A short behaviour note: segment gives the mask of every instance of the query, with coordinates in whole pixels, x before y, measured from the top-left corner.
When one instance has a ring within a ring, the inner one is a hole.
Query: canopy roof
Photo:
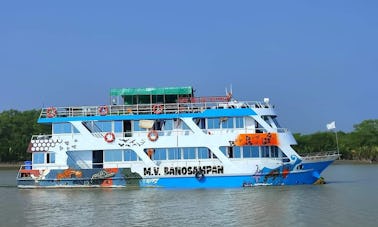
[[[115,89],[111,89],[110,94],[112,96],[122,96],[143,95],[192,95],[194,89],[190,86],[185,86],[187,87],[172,87],[152,88],[127,88]]]

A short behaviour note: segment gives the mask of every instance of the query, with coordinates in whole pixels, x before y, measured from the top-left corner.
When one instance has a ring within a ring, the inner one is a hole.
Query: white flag
[[[326,125],[327,129],[330,130],[335,129],[336,128],[335,121],[332,122]]]

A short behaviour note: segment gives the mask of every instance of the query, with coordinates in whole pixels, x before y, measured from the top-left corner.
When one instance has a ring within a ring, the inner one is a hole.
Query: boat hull
[[[32,170],[20,172],[17,180],[18,188],[80,188],[85,187],[89,188],[94,187],[115,188],[119,187],[134,188],[152,187],[173,188],[235,188],[267,185],[272,186],[290,185],[313,184],[320,178],[321,172],[335,160],[328,160],[326,161],[308,162],[295,169],[287,169],[283,166],[275,169],[270,169],[264,168],[259,172],[252,174],[227,174],[215,175],[197,174],[182,176],[163,176],[145,177],[132,172],[130,168],[110,168],[84,169],[76,170],[72,169],[60,170],[52,170],[44,171]]]

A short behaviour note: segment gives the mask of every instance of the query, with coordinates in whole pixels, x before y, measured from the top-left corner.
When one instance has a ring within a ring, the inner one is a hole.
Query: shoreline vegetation
[[[322,153],[334,150],[338,147],[341,155],[342,161],[347,160],[351,160],[356,163],[374,163],[378,162],[378,119],[365,120],[358,124],[354,125],[354,131],[347,133],[340,131],[334,131],[318,132],[304,135],[299,133],[293,133],[298,145],[292,147],[301,155],[314,155],[318,153]],[[40,110],[33,110],[24,111],[10,110],[0,112],[0,167],[5,166],[14,167],[16,162],[19,167],[25,160],[31,160],[31,153],[26,152],[26,148],[30,142],[31,135],[47,134],[51,134],[51,125],[40,124],[36,123],[40,115]]]

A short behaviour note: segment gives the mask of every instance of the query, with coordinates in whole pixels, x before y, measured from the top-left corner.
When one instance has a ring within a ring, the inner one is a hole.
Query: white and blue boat
[[[50,135],[33,135],[27,150],[32,153],[32,159],[21,166],[17,176],[18,188],[75,187],[153,187],[176,188],[231,188],[264,185],[284,185],[313,184],[319,180],[324,169],[340,156],[336,153],[311,156],[300,156],[292,147],[296,142],[291,132],[279,125],[275,108],[267,98],[262,101],[236,101],[229,92],[226,96],[195,97],[193,87],[183,87],[110,89],[111,104],[98,106],[52,107],[42,108],[38,123],[51,125],[52,130]]]

